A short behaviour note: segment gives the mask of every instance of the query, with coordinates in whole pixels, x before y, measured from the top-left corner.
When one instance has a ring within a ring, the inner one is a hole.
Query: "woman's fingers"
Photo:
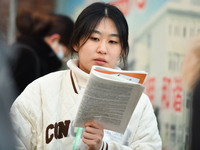
[[[99,149],[101,146],[102,140],[104,135],[103,128],[100,124],[95,121],[90,121],[86,123],[85,124],[85,130],[83,134],[83,139],[82,139],[84,143],[88,145],[88,149]]]

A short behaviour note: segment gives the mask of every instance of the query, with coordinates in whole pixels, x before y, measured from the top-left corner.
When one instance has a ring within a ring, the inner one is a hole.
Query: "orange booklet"
[[[133,71],[121,70],[108,68],[97,66],[93,66],[93,70],[98,72],[106,74],[113,75],[120,77],[121,77],[130,81],[136,82],[142,84],[143,84],[148,75],[147,72],[141,71]]]

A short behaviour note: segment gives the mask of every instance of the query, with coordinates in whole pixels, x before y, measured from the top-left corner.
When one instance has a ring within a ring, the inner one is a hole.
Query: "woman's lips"
[[[97,65],[103,65],[107,63],[104,59],[96,59],[94,60]]]

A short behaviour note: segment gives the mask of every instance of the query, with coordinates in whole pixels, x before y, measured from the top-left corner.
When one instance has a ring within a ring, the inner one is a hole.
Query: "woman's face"
[[[111,19],[107,18],[103,18],[100,22],[96,27],[89,38],[84,45],[80,47],[74,45],[74,49],[78,52],[79,60],[79,68],[87,73],[90,73],[90,71],[93,65],[97,65],[112,68],[115,66],[118,60],[121,55],[122,51],[121,45],[118,32],[116,27],[114,23]],[[83,41],[80,41],[79,45],[83,45],[82,44]]]

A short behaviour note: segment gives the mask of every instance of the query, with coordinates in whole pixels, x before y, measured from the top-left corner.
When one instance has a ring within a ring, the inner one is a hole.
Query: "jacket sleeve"
[[[104,148],[103,146],[102,150],[161,150],[162,148],[162,144],[158,129],[157,122],[152,106],[152,105],[149,99],[146,95],[143,95],[143,97],[138,104],[138,106],[137,110],[135,110],[137,115],[136,119],[133,117],[131,118],[130,123],[130,130],[131,134],[128,141],[128,146],[122,145],[116,142],[110,142],[108,143],[104,142]],[[135,128],[137,129],[132,129]]]
[[[13,127],[16,135],[17,147],[17,149],[24,150],[30,150],[39,148],[41,145],[40,141],[41,142],[43,140],[40,140],[36,137],[40,137],[42,133],[41,128],[42,127],[41,118],[41,116],[39,120],[36,116],[40,116],[41,114],[41,109],[40,111],[41,105],[39,91],[39,87],[37,83],[38,82],[34,82],[29,85],[21,95],[16,99],[11,108],[10,113],[11,118]]]

